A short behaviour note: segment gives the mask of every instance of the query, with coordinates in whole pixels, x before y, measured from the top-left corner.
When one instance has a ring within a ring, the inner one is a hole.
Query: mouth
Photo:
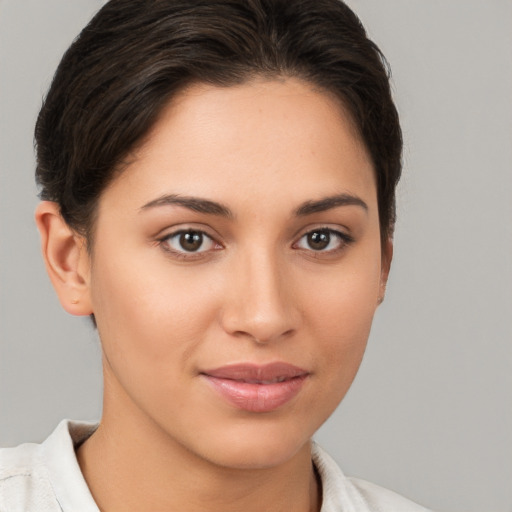
[[[265,365],[244,364],[230,365],[201,372],[201,376],[208,382],[217,393],[231,405],[246,411],[259,413],[270,412],[283,406],[294,398],[300,391],[309,374],[306,370],[287,363],[278,362]]]

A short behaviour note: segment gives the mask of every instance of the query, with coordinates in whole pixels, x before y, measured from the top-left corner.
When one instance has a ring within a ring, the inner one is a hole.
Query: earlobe
[[[393,253],[393,242],[391,238],[388,238],[382,248],[380,285],[378,301],[376,302],[380,305],[384,301],[386,290],[387,283],[389,275]]]
[[[92,311],[90,296],[90,269],[89,256],[87,252],[85,239],[72,230],[61,216],[58,205],[54,202],[48,201],[42,201],[36,209],[35,218],[41,239],[41,248],[43,257],[48,274],[62,306],[69,313],[75,315],[90,315]]]

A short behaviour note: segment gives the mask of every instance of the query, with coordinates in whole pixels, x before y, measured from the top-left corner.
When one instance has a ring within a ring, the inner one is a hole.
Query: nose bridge
[[[232,333],[239,335],[245,335],[261,343],[268,342],[290,333],[296,328],[297,320],[289,288],[291,283],[287,281],[284,263],[272,248],[261,248],[244,251],[237,257],[237,262],[233,266],[233,272],[230,283],[231,292],[229,302],[226,306],[224,313],[225,329]]]

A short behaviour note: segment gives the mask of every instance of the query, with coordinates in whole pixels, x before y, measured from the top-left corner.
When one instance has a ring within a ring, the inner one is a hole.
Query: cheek
[[[161,367],[170,368],[179,365],[186,366],[188,358],[215,314],[214,295],[209,288],[205,288],[200,276],[177,270],[163,258],[152,258],[153,250],[139,252],[127,250],[115,253],[104,246],[101,254],[95,255],[95,264],[92,275],[92,290],[93,306],[104,351],[112,365],[136,366],[139,372],[150,372]],[[131,258],[123,254],[136,254],[138,258]]]
[[[320,359],[319,366],[325,369],[326,375],[342,397],[350,385],[358,369],[365,350],[377,304],[380,281],[380,260],[372,259],[363,265],[361,260],[353,267],[333,274],[325,281],[323,293],[310,294],[306,308],[309,312],[309,327],[312,339],[316,340],[315,345],[312,349]]]
[[[149,411],[167,410],[170,395],[176,407],[186,407],[184,386],[195,371],[194,356],[208,327],[213,309],[212,300],[206,293],[201,294],[197,289],[199,285],[198,280],[183,279],[178,273],[170,274],[169,265],[151,265],[149,261],[130,261],[120,258],[111,261],[98,255],[98,262],[93,280],[93,300],[105,363],[105,392],[119,396],[126,396],[141,409]]]

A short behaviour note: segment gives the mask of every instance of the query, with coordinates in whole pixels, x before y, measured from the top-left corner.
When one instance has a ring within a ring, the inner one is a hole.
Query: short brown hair
[[[57,202],[63,217],[70,226],[90,239],[98,200],[122,162],[150,130],[163,108],[178,91],[193,83],[200,82],[220,86],[240,84],[253,78],[297,77],[336,95],[350,114],[373,161],[377,180],[379,213],[382,241],[392,235],[395,219],[395,188],[401,173],[402,139],[398,116],[390,91],[388,66],[377,46],[370,40],[357,16],[340,0],[111,0],[96,14],[63,56],[38,117],[35,133],[37,152],[36,179],[41,188],[41,198]]]

